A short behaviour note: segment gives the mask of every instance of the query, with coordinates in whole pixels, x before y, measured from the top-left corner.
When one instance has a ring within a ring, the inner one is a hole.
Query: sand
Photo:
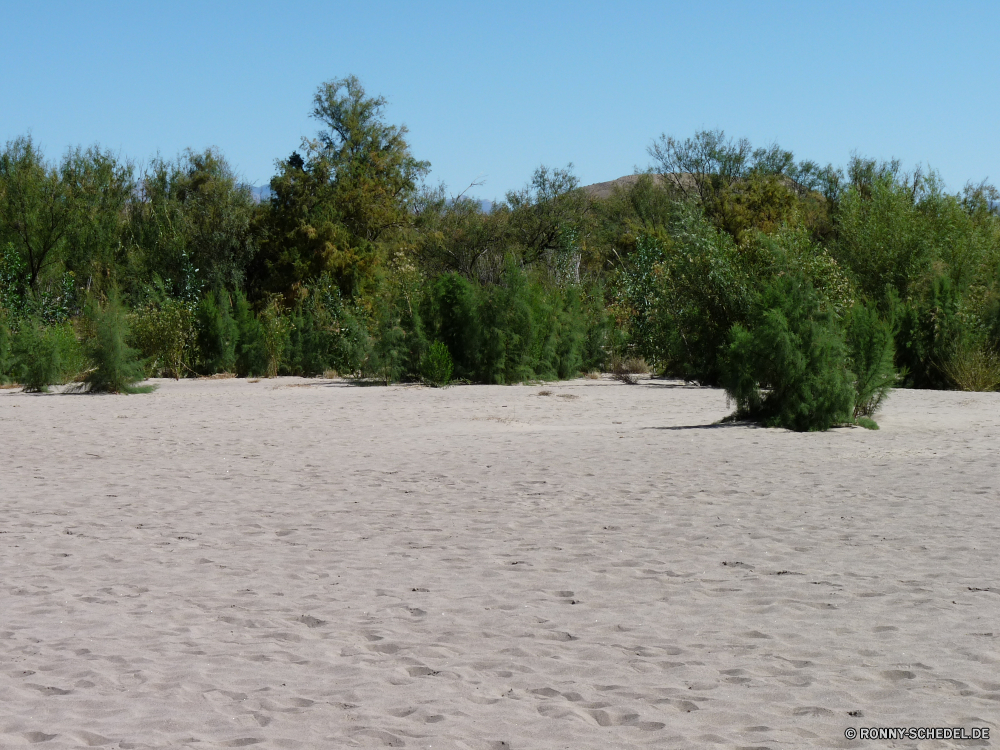
[[[447,749],[970,747],[1000,744],[1000,395],[896,391],[884,407],[878,432],[853,427],[808,435],[741,425],[710,426],[728,412],[723,393],[662,380],[630,386],[606,380],[509,387],[358,387],[340,381],[279,380],[162,381],[154,394],[128,396],[34,395],[0,390],[0,747],[309,748],[392,747]],[[848,742],[845,727],[908,726],[992,727],[990,742]]]

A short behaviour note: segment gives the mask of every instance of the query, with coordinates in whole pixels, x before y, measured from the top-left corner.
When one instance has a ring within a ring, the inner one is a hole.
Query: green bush
[[[139,350],[146,363],[146,373],[151,376],[173,377],[178,380],[191,370],[191,358],[197,335],[194,312],[191,305],[181,300],[165,297],[157,301],[152,301],[144,307],[135,311],[129,316],[130,344]]]
[[[846,341],[848,348],[849,366],[855,377],[855,397],[853,414],[856,419],[862,417],[872,418],[896,381],[894,363],[893,327],[891,322],[881,319],[874,308],[858,303],[848,312],[846,324]]]
[[[262,337],[261,339],[265,361],[264,375],[269,378],[276,377],[282,364],[285,354],[289,347],[290,323],[283,313],[276,297],[264,308],[259,317]]]
[[[14,363],[11,350],[12,346],[12,339],[6,316],[0,310],[0,384],[4,384],[8,382],[12,374]]]
[[[896,303],[899,323],[896,336],[896,365],[903,374],[903,384],[910,388],[948,389],[951,384],[943,368],[960,347],[967,332],[959,313],[961,298],[953,282],[946,275],[936,275],[925,282],[922,289],[906,303]]]
[[[750,328],[735,323],[730,333],[730,341],[723,360],[723,387],[736,406],[734,417],[756,420],[767,426],[782,427],[798,431],[824,430],[836,424],[852,421],[854,400],[852,376],[848,369],[843,333],[830,313],[823,311],[818,296],[806,280],[783,277],[764,291],[754,325]]]
[[[453,364],[451,356],[447,347],[443,342],[435,341],[430,346],[425,354],[421,363],[421,375],[424,382],[434,386],[441,387],[447,385],[451,379]]]
[[[224,372],[234,372],[236,368],[236,354],[238,342],[238,326],[232,314],[232,308],[229,293],[222,289],[218,295],[210,292],[200,301],[195,311],[195,316],[199,357],[198,370],[204,374],[212,374]]]
[[[410,308],[405,299],[388,297],[378,300],[371,321],[371,343],[361,369],[362,376],[388,384],[400,380],[405,376],[419,376],[419,368],[426,345],[421,316]]]
[[[92,300],[87,310],[88,320],[93,336],[87,343],[86,349],[90,360],[91,368],[83,379],[90,392],[127,393],[150,392],[155,386],[137,387],[137,383],[145,378],[145,369],[138,350],[128,346],[128,320],[116,292],[112,291],[103,307]]]
[[[459,379],[473,380],[478,377],[479,367],[480,329],[477,308],[478,304],[477,289],[472,283],[456,273],[448,273],[440,276],[431,284],[428,297],[429,309],[427,316],[428,322],[436,337],[447,347],[454,364],[454,375]]]
[[[759,277],[770,277],[770,271],[755,277],[751,257],[738,248],[730,235],[715,228],[702,216],[690,210],[677,214],[668,230],[669,236],[641,235],[619,279],[619,308],[627,333],[626,351],[616,352],[622,356],[632,354],[643,357],[655,368],[688,380],[708,385],[718,384],[720,376],[720,353],[727,344],[730,329],[736,323],[746,323]]]
[[[608,338],[609,318],[603,309],[601,296],[586,298],[577,285],[558,285],[542,274],[531,275],[514,263],[508,262],[498,283],[489,285],[471,282],[455,273],[442,274],[430,285],[422,306],[428,337],[444,343],[454,364],[453,376],[462,380],[500,384],[577,376],[585,362],[602,362],[606,355],[604,347]]]
[[[24,320],[13,339],[12,352],[14,360],[13,370],[16,381],[20,383],[26,392],[47,392],[50,385],[63,382],[64,370],[63,354],[65,346],[64,337],[56,327],[46,327],[38,320]]]
[[[268,362],[264,327],[253,311],[251,305],[242,293],[237,293],[234,308],[234,317],[238,331],[236,353],[236,373],[241,377],[263,376],[267,372]]]

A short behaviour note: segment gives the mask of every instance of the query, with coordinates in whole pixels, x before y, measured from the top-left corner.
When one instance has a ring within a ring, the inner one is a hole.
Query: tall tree
[[[8,143],[0,156],[0,231],[5,239],[23,258],[29,287],[34,290],[43,271],[57,262],[72,220],[71,187],[62,180],[58,167],[46,163],[41,152],[30,137],[19,137]]]
[[[368,96],[358,79],[351,76],[323,83],[314,95],[312,116],[325,126],[314,139],[303,139],[304,158],[297,153],[278,164],[280,172],[271,182],[269,233],[256,269],[267,289],[293,296],[298,286],[326,272],[334,275],[345,295],[356,291],[380,260],[379,248],[393,231],[409,226],[414,218],[410,209],[416,196],[418,182],[427,172],[430,164],[413,157],[406,139],[407,127],[385,122],[385,98]]]

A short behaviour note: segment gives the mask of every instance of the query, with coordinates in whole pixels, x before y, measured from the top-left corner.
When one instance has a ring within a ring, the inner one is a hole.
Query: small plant
[[[846,335],[850,368],[855,377],[855,395],[854,418],[871,418],[876,412],[894,384],[896,376],[893,360],[894,356],[893,331],[891,323],[880,319],[875,309],[859,304],[851,309],[847,316]]]
[[[6,317],[0,309],[0,385],[4,385],[8,382],[14,362],[11,352],[11,335],[10,330],[7,325]]]
[[[283,316],[277,298],[273,298],[264,309],[259,317],[261,325],[263,349],[266,361],[264,374],[269,378],[277,377],[279,367],[288,348],[290,328],[289,321]]]
[[[168,298],[158,303],[152,304],[131,314],[129,323],[131,343],[140,350],[147,363],[147,373],[151,375],[157,374],[178,379],[189,369],[188,362],[190,353],[196,334],[193,311],[186,302]]]
[[[45,327],[37,319],[23,322],[13,339],[12,346],[15,379],[23,385],[25,392],[47,392],[49,385],[60,382],[62,372],[59,341],[53,330]]]
[[[978,346],[965,345],[961,347],[940,367],[948,379],[958,390],[974,392],[996,391],[1000,387],[1000,356],[995,352],[982,345]]]
[[[856,418],[856,424],[866,429],[873,430],[879,430],[878,424],[873,420],[867,417],[861,417]]]
[[[236,373],[241,377],[259,376],[265,374],[267,369],[267,359],[265,347],[265,337],[263,327],[258,317],[254,314],[250,303],[242,293],[237,293],[234,306],[234,318],[237,324]]]
[[[232,313],[232,308],[228,292],[222,290],[217,296],[210,291],[199,303],[195,312],[200,370],[206,374],[232,372],[236,366],[238,327]]]
[[[144,379],[145,373],[139,350],[129,347],[126,342],[128,335],[128,322],[117,293],[114,289],[103,307],[92,300],[86,313],[93,335],[86,347],[92,366],[83,379],[90,392],[127,393],[151,392],[156,386],[137,387],[137,383]]]
[[[430,346],[425,354],[421,363],[421,375],[424,381],[432,386],[439,387],[445,386],[450,382],[453,369],[452,357],[447,347],[443,342],[435,341]]]
[[[610,370],[613,377],[621,382],[632,385],[637,384],[639,375],[644,375],[649,373],[649,367],[643,358],[639,357],[631,357],[625,358],[613,357],[610,362]]]

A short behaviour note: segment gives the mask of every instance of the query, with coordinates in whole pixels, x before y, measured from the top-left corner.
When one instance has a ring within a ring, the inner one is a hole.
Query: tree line
[[[845,169],[800,160],[776,145],[764,148],[708,130],[682,140],[663,135],[648,148],[653,165],[605,195],[581,188],[571,168],[538,168],[526,186],[485,210],[479,201],[425,184],[430,165],[411,154],[406,127],[387,122],[385,98],[369,95],[354,76],[321,84],[311,106],[320,131],[278,164],[267,198],[259,201],[215,148],[138,166],[98,147],[73,149],[50,161],[30,137],[15,138],[0,152],[0,377],[35,389],[73,380],[96,390],[122,390],[147,376],[329,374],[379,381],[513,383],[648,366],[655,372],[726,389],[740,417],[802,430],[870,420],[890,387],[990,389],[1000,386],[1000,194],[984,182],[950,194],[934,172],[904,172],[899,162],[852,157]]]

